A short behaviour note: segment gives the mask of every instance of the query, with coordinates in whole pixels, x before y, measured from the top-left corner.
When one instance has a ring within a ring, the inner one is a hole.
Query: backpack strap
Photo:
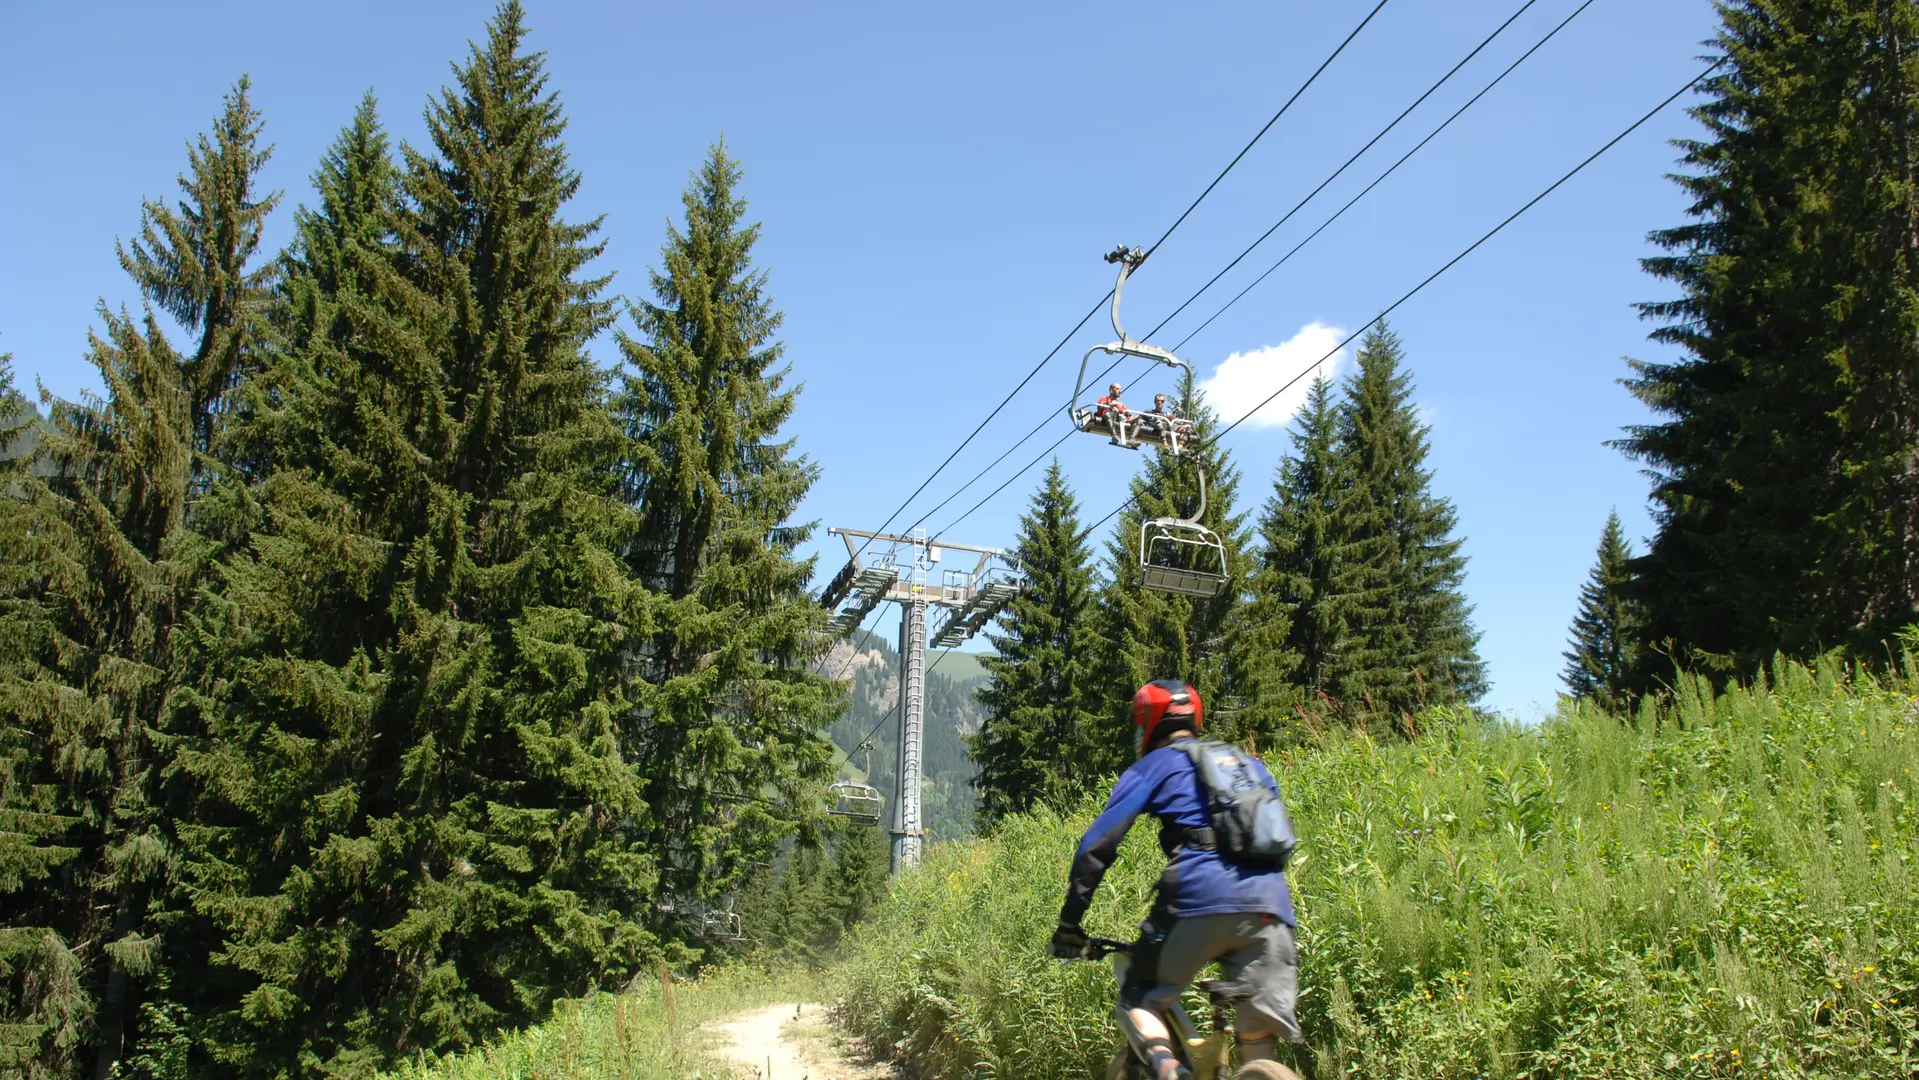
[[[1205,772],[1201,767],[1201,756],[1205,751],[1206,739],[1175,739],[1169,744],[1179,749],[1187,756],[1194,766],[1194,778],[1202,803],[1210,816],[1212,809],[1212,793],[1206,781]],[[1217,833],[1212,826],[1196,827],[1176,827],[1172,829],[1179,846],[1205,851],[1218,851]]]

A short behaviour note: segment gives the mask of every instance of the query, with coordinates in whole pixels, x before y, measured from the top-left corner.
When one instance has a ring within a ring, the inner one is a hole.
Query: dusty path
[[[895,1075],[883,1067],[859,1061],[848,1052],[837,1032],[828,1024],[822,1005],[786,1002],[742,1015],[712,1029],[726,1041],[721,1051],[741,1076],[764,1080],[888,1080]]]

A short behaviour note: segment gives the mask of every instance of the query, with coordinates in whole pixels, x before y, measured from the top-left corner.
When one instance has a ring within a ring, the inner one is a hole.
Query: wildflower
[[[1871,973],[1876,971],[1876,967],[1872,966],[1866,966],[1861,970],[1866,973]]]

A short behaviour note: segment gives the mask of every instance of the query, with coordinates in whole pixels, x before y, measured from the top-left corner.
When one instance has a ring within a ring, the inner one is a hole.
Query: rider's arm
[[[1091,826],[1078,846],[1069,874],[1069,886],[1060,918],[1062,925],[1077,926],[1136,817],[1146,809],[1154,786],[1141,770],[1134,769],[1122,774],[1111,795],[1107,807]]]

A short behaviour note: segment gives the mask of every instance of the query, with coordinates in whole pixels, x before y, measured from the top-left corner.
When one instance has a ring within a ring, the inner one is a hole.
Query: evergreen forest
[[[562,95],[519,0],[503,0],[426,104],[422,142],[395,140],[374,93],[349,103],[301,202],[263,186],[271,123],[240,76],[178,162],[129,162],[178,188],[115,213],[119,267],[84,341],[98,393],[33,396],[0,354],[0,1077],[43,1080],[367,1078],[492,1045],[576,1008],[660,994],[671,1030],[674,979],[854,956],[847,1024],[936,1076],[1038,1054],[1093,1063],[1103,990],[1028,950],[1078,821],[1136,756],[1130,694],[1153,678],[1197,687],[1208,732],[1300,769],[1306,826],[1329,829],[1307,911],[1327,928],[1310,1014],[1321,1075],[1388,1067],[1473,1076],[1514,1053],[1539,1054],[1537,1075],[1612,1075],[1557,1033],[1642,1030],[1675,1076],[1690,1045],[1736,1056],[1734,1026],[1651,1011],[1648,968],[1700,969],[1784,1016],[1790,979],[1748,975],[1824,934],[1828,967],[1870,955],[1908,868],[1889,851],[1830,882],[1777,864],[1911,823],[1892,764],[1911,758],[1913,649],[1919,648],[1919,174],[1919,0],[1725,0],[1676,176],[1688,213],[1652,235],[1641,310],[1663,359],[1628,359],[1620,382],[1649,416],[1612,445],[1647,475],[1652,533],[1635,539],[1613,511],[1570,611],[1560,718],[1530,732],[1490,715],[1460,510],[1444,493],[1418,397],[1420,342],[1383,317],[1357,329],[1346,370],[1314,378],[1274,460],[1236,459],[1229,416],[1187,370],[1169,407],[1192,425],[1181,451],[1146,447],[1115,513],[1084,505],[1058,457],[1032,483],[1008,551],[1024,580],[970,651],[929,657],[922,792],[931,870],[889,884],[889,818],[899,777],[901,656],[878,632],[831,633],[806,496],[831,482],[792,432],[806,358],[788,355],[745,166],[721,138],[694,162],[643,281],[609,276],[604,221],[582,214]],[[1219,538],[1222,587],[1205,597],[1146,587],[1142,524],[1181,518]],[[1026,1033],[970,963],[1061,1006]],[[878,827],[831,813],[831,783],[872,784],[887,802]],[[1880,1044],[1815,1031],[1819,1060],[1851,1070]],[[1721,871],[1725,885],[1778,919],[1685,892],[1684,875]],[[1823,1032],[1868,999],[1859,985],[1799,1009]],[[1645,899],[1613,937],[1583,904]],[[1635,799],[1678,832],[1610,815]],[[1705,1011],[1719,991],[1689,981],[1673,998]],[[1550,855],[1577,891],[1526,875]],[[1115,878],[1143,895],[1151,870],[1135,858]],[[1461,1007],[1435,1020],[1442,982]]]

